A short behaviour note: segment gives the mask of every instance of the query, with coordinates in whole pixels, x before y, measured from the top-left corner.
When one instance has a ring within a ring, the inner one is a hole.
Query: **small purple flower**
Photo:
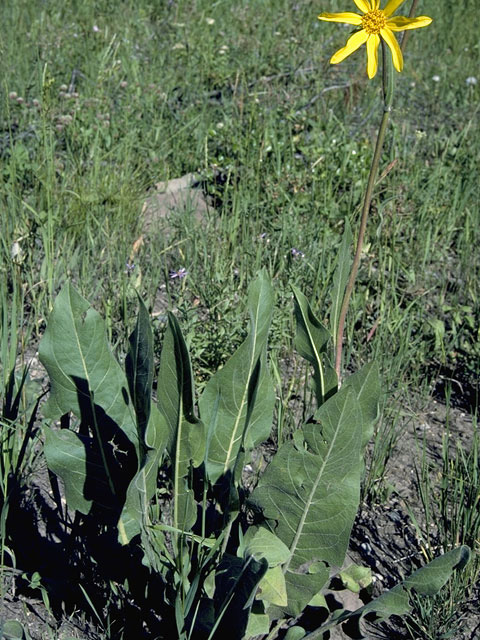
[[[125,265],[126,267],[126,271],[124,272],[128,275],[130,275],[133,271],[135,268],[135,263],[133,262],[131,263],[127,261]]]
[[[96,25],[93,25],[93,26],[92,30],[96,33],[100,32],[100,28]]]
[[[258,236],[260,241],[264,242],[267,244],[271,243],[270,242],[270,239],[265,231]]]
[[[297,258],[295,257],[303,258],[305,257],[305,253],[295,248],[293,248],[292,247],[291,252],[292,257]]]
[[[187,269],[183,267],[178,270],[179,271],[171,270],[170,273],[170,279],[175,279],[177,278],[181,280],[181,279],[185,278],[188,273]]]

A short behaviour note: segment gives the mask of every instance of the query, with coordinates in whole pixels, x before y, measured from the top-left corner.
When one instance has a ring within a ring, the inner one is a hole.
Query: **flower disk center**
[[[381,29],[385,27],[387,22],[387,18],[382,10],[374,10],[365,14],[362,18],[362,26],[363,30],[365,30],[367,34],[379,34]]]

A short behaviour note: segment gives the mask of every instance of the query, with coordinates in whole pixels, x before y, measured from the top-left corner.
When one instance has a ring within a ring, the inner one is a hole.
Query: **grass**
[[[372,141],[379,118],[379,84],[364,79],[364,56],[357,54],[338,67],[327,64],[330,54],[344,43],[345,32],[318,23],[315,13],[345,9],[345,2],[293,3],[268,0],[152,3],[138,1],[81,3],[52,1],[47,5],[19,0],[4,0],[2,13],[0,104],[1,218],[0,269],[1,295],[1,376],[4,398],[14,364],[30,361],[56,294],[68,277],[107,319],[109,336],[122,354],[133,319],[133,280],[150,306],[163,295],[177,311],[190,344],[199,386],[242,339],[243,318],[239,316],[252,275],[264,265],[274,278],[277,298],[270,355],[280,377],[278,439],[287,438],[294,422],[290,398],[303,376],[294,361],[287,361],[294,327],[290,286],[294,283],[311,299],[318,317],[328,317],[331,278],[346,216],[354,230],[372,153]],[[473,382],[479,371],[480,259],[474,248],[480,243],[478,172],[480,155],[478,86],[466,82],[478,72],[480,58],[474,21],[464,19],[476,11],[476,1],[424,0],[419,11],[434,17],[433,27],[410,37],[405,72],[397,78],[395,108],[381,168],[397,163],[378,183],[359,277],[347,323],[347,364],[351,369],[375,357],[380,362],[390,401],[400,403],[428,396],[439,371]],[[154,183],[196,172],[216,206],[200,224],[183,212],[172,213],[168,230],[150,230],[135,258],[135,269],[130,279],[124,267],[142,230],[141,205]],[[394,404],[379,424],[365,495],[374,498],[400,430]],[[30,416],[35,402],[28,393],[22,399],[22,415]],[[169,270],[184,267],[189,272],[185,280],[169,280]],[[159,338],[164,328],[160,317],[155,326]],[[294,371],[292,380],[285,380],[284,371]],[[448,482],[447,468],[439,482]]]
[[[426,518],[423,528],[417,527],[420,538],[424,541],[422,545],[427,557],[433,558],[440,548],[442,552],[464,543],[476,551],[472,561],[465,572],[450,584],[437,596],[418,599],[416,603],[416,617],[411,624],[412,637],[418,637],[430,640],[452,637],[459,633],[466,614],[476,601],[474,589],[480,574],[480,565],[478,552],[480,548],[480,517],[478,507],[480,496],[479,467],[479,439],[478,424],[474,418],[472,440],[467,448],[453,438],[450,428],[449,395],[446,399],[447,408],[446,427],[443,436],[440,465],[431,463],[423,452],[419,483],[421,500]]]

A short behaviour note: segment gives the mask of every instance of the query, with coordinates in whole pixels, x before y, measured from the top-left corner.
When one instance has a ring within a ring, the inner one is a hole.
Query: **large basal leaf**
[[[270,326],[273,307],[273,290],[266,272],[262,271],[249,289],[248,306],[250,318],[249,335],[221,370],[217,371],[207,384],[201,397],[199,403],[201,417],[207,427],[208,435],[206,466],[208,477],[213,484],[221,477],[233,471],[237,458],[242,447],[248,451],[267,438],[270,434],[275,399],[273,386],[266,364],[266,348],[268,331]]]
[[[285,576],[280,566],[276,566],[268,569],[258,586],[257,599],[266,601],[267,602],[280,607],[286,607],[288,603]]]
[[[126,358],[125,365],[128,384],[136,415],[139,440],[141,444],[141,458],[145,457],[146,451],[144,445],[146,430],[150,415],[152,389],[154,366],[153,335],[151,328],[149,314],[141,298],[138,295],[139,309],[135,328],[129,338],[129,350]]]
[[[55,430],[45,427],[45,452],[49,469],[64,480],[66,501],[69,507],[84,514],[89,514],[93,497],[86,498],[85,484],[87,476],[87,468],[86,449],[88,445],[81,436],[69,430]],[[98,465],[94,465],[90,476],[97,486],[99,482],[95,475]],[[106,477],[101,477],[99,489],[105,485]],[[108,490],[110,489],[107,481]]]
[[[119,427],[137,448],[138,442],[134,411],[128,395],[126,378],[120,366],[113,355],[107,341],[104,323],[101,317],[75,289],[71,284],[67,283],[57,297],[44,334],[39,347],[39,357],[49,376],[51,387],[48,400],[43,409],[43,415],[48,418],[57,419],[70,411],[78,417],[82,417],[82,411],[90,410],[92,402],[102,409]]]
[[[312,566],[314,571],[306,573],[301,573],[290,571],[286,572],[285,577],[288,599],[288,605],[282,609],[289,615],[297,616],[302,612],[312,599],[325,585],[329,578],[329,570],[322,562]]]
[[[434,559],[427,565],[417,570],[403,582],[403,587],[409,590],[414,590],[421,595],[433,596],[443,588],[454,570],[461,570],[467,565],[471,558],[471,551],[468,546],[463,545]]]
[[[164,416],[155,405],[151,407],[151,399],[154,363],[153,348],[153,338],[148,311],[139,297],[139,310],[136,326],[129,339],[130,347],[126,362],[127,377],[136,413],[140,445],[140,468],[129,485],[124,506],[118,524],[119,540],[121,544],[126,544],[136,535],[140,534],[143,527],[149,524],[149,506],[156,489],[156,483],[159,463],[167,444],[168,436],[168,427]]]
[[[377,619],[384,620],[393,615],[403,616],[411,611],[410,596],[411,590],[421,596],[434,596],[444,587],[454,571],[463,569],[471,558],[471,550],[466,546],[461,546],[436,558],[427,565],[420,568],[402,582],[361,608],[353,612],[345,612],[333,621],[324,625],[304,637],[311,640],[323,638],[326,631],[334,626],[342,623],[351,618],[362,618],[368,614],[374,614]]]
[[[82,435],[67,429],[57,430],[45,426],[45,454],[49,469],[62,478],[65,486],[65,495],[68,506],[86,515],[95,507],[100,520],[112,523],[117,519],[124,502],[128,481],[135,471],[128,464],[128,457],[135,459],[133,450],[128,450],[129,442],[126,438],[123,446],[112,448],[107,440],[102,451],[96,438]]]
[[[196,418],[194,411],[194,386],[189,354],[176,318],[169,313],[167,330],[163,342],[158,380],[158,407],[165,419],[168,432],[167,447],[172,463],[173,503],[173,526],[175,530],[186,531],[190,530],[196,520],[196,510],[192,492],[188,482],[191,466],[199,466],[203,461],[205,450],[205,436],[203,423]]]
[[[355,392],[362,417],[362,445],[361,454],[369,441],[372,437],[374,424],[378,417],[380,396],[382,392],[380,376],[378,366],[376,362],[372,362],[365,365],[357,372],[349,376],[343,383],[343,387],[351,387]]]
[[[264,558],[266,559],[270,568],[284,563],[288,561],[290,553],[288,547],[276,536],[269,530],[262,527],[251,526],[247,530],[238,549],[237,554],[246,558],[251,555],[257,560]]]
[[[295,312],[297,324],[295,342],[295,347],[300,355],[313,365],[313,379],[315,395],[318,407],[322,405],[337,389],[337,377],[335,371],[328,361],[326,354],[329,341],[331,337],[329,333],[318,320],[315,316],[306,297],[297,288],[293,287],[295,302]]]
[[[250,612],[259,582],[267,572],[268,564],[264,558],[259,561],[254,560],[251,556],[245,559],[225,554],[217,567],[215,575],[215,596],[214,596],[217,625],[213,638],[220,640],[226,638],[233,640],[240,640],[244,638]]]
[[[246,632],[244,638],[253,638],[259,636],[267,636],[269,631],[270,625],[270,620],[268,614],[256,613],[252,612],[249,617]]]
[[[360,473],[361,467],[359,454],[362,437],[362,421],[361,412],[353,390],[347,388],[340,391],[324,403],[315,414],[316,422],[305,425],[303,431],[304,446],[301,432],[297,432],[297,437],[281,447],[265,472],[252,495],[253,504],[262,510],[268,526],[290,550],[289,559],[283,564],[289,598],[295,599],[298,606],[305,606],[324,584],[318,587],[321,562],[338,568],[342,565],[348,545],[351,529],[359,505]],[[297,581],[303,587],[305,600],[298,594],[288,590],[290,585],[293,590]],[[312,565],[317,565],[316,573],[308,573]]]
[[[118,524],[119,540],[120,544],[128,544],[133,537],[141,533],[143,527],[149,524],[149,510],[150,502],[156,491],[158,469],[161,458],[166,448],[168,436],[168,430],[164,416],[160,412],[154,404],[151,408],[150,417],[145,437],[147,452],[142,462],[141,467],[131,481],[127,491],[125,502]]]
[[[99,495],[99,504],[116,512],[121,507],[127,484],[137,469],[138,439],[135,416],[129,395],[125,376],[113,355],[106,340],[104,324],[100,316],[71,285],[67,284],[58,295],[39,349],[40,360],[47,370],[51,384],[50,395],[44,409],[44,416],[55,420],[71,412],[80,419],[79,433],[63,430],[57,433],[47,428],[45,451],[48,466],[64,480],[67,498],[73,499],[69,506],[87,514]],[[95,484],[100,488],[96,493]]]

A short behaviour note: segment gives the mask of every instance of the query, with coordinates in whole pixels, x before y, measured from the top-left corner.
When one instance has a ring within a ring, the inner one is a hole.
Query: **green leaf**
[[[274,566],[276,567],[269,568],[259,584],[259,591],[256,597],[261,600],[264,600],[276,606],[284,607],[288,604],[285,578],[281,566]]]
[[[64,480],[66,501],[69,507],[84,514],[88,514],[92,503],[92,499],[87,499],[84,494],[84,487],[87,476],[86,446],[84,440],[77,434],[69,430],[53,430],[44,426],[45,440],[45,453],[49,469]],[[104,484],[104,478],[100,478],[100,484]],[[96,466],[92,466],[92,471],[96,472]]]
[[[213,483],[229,472],[233,473],[236,462],[242,447],[249,451],[261,442],[267,439],[270,433],[275,399],[273,386],[266,363],[266,347],[273,307],[273,290],[266,272],[262,271],[249,289],[248,307],[250,316],[250,328],[248,336],[224,367],[215,373],[207,384],[199,401],[200,415],[207,426],[208,436],[206,467],[209,479]]]
[[[432,596],[437,594],[450,578],[454,570],[462,570],[469,561],[471,556],[471,550],[465,546],[461,546],[436,558],[425,566],[419,569],[401,583],[358,610],[348,615],[348,617],[357,616],[364,616],[369,613],[374,613],[379,618],[383,620],[393,615],[406,615],[411,609],[409,591],[414,590],[420,595]]]
[[[297,323],[295,342],[295,347],[300,355],[313,365],[313,378],[315,394],[318,406],[322,405],[329,396],[337,390],[337,378],[334,369],[330,366],[326,357],[327,346],[331,336],[315,316],[306,297],[296,288],[296,287],[292,287],[295,299],[295,312]]]
[[[165,419],[168,431],[167,446],[172,463],[173,501],[173,518],[172,525],[176,530],[189,531],[196,521],[196,510],[192,491],[188,482],[191,466],[197,467],[203,462],[205,446],[204,424],[196,418],[194,411],[194,387],[190,359],[186,345],[176,318],[169,312],[167,329],[164,339],[161,356],[158,381],[158,407]]]
[[[285,575],[286,587],[287,587],[288,605],[283,609],[286,613],[293,616],[297,616],[302,612],[312,599],[325,585],[329,578],[329,569],[322,563],[317,563],[315,573],[300,573],[291,571],[287,571]]]
[[[320,608],[324,608],[328,609],[328,607],[326,599],[324,594],[320,591],[319,593],[315,594],[315,596],[309,601],[308,606]]]
[[[249,617],[246,632],[244,638],[250,638],[255,637],[260,635],[264,635],[268,634],[270,626],[270,620],[268,614],[251,613]]]
[[[337,257],[337,263],[333,278],[333,283],[331,295],[332,302],[330,316],[330,324],[335,345],[336,345],[340,312],[343,302],[345,290],[350,272],[352,260],[351,257],[351,248],[353,239],[349,222],[345,218],[345,227]]]
[[[115,521],[124,502],[128,481],[132,474],[128,468],[126,473],[120,459],[127,457],[128,450],[118,449],[118,451],[110,446],[104,450],[104,460],[94,438],[81,435],[67,429],[55,430],[45,426],[45,454],[49,469],[62,478],[65,486],[65,497],[69,507],[87,515],[94,506],[97,510],[97,514],[102,521]],[[108,467],[108,475],[104,470]]]
[[[285,635],[284,640],[300,640],[305,637],[306,633],[304,629],[302,627],[295,625],[297,626],[290,627]]]
[[[153,336],[150,324],[150,317],[142,299],[138,295],[139,309],[135,328],[129,338],[129,350],[126,358],[125,367],[129,389],[136,415],[139,440],[141,444],[142,458],[147,454],[144,446],[146,429],[149,421],[154,367]]]
[[[232,640],[243,640],[248,622],[249,615],[258,585],[268,568],[265,558],[258,562],[251,557],[246,560],[225,554],[217,567],[215,579],[215,605],[217,620],[216,632],[214,637],[222,638],[227,637]]]
[[[0,632],[2,640],[29,640],[30,636],[25,630],[23,626],[20,622],[13,620],[7,620],[7,621],[0,623]]]
[[[341,566],[347,549],[350,531],[358,507],[359,495],[359,469],[358,453],[361,434],[361,417],[354,393],[348,389],[343,389],[325,403],[315,414],[316,422],[305,425],[303,432],[307,448],[299,448],[290,442],[281,447],[259,482],[258,488],[253,492],[253,499],[263,510],[264,516],[274,524],[274,533],[290,548],[290,556],[287,564],[293,571],[316,560],[325,561],[331,565]]]
[[[298,438],[282,446],[266,470],[252,496],[252,503],[262,510],[268,527],[278,536],[289,549],[290,555],[283,567],[288,585],[301,582],[303,594],[295,594],[298,605],[305,606],[322,587],[328,576],[328,572],[317,574],[304,574],[305,568],[321,562],[340,567],[343,563],[353,523],[359,505],[360,465],[359,453],[362,435],[361,413],[353,390],[347,388],[341,390],[322,405],[315,414],[316,422],[305,425],[303,431],[305,443],[303,447],[299,446]],[[290,608],[291,599],[288,591]]]
[[[440,591],[446,583],[454,570],[462,570],[471,559],[471,550],[465,545],[459,547],[436,558],[427,565],[421,568],[416,571],[404,581],[403,586],[409,590],[413,589],[421,595],[433,596]]]
[[[357,372],[349,376],[344,382],[343,387],[351,387],[355,391],[362,416],[362,454],[365,447],[373,435],[373,426],[378,417],[379,403],[382,391],[381,384],[380,375],[377,363],[373,362],[365,365]]]
[[[290,554],[288,547],[276,536],[273,533],[262,527],[250,527],[247,531],[243,539],[244,553],[244,557],[251,555],[257,560],[263,557],[267,560],[269,567],[274,567],[287,561]]]
[[[51,391],[43,414],[54,420],[71,412],[80,419],[79,433],[64,429],[56,432],[45,426],[46,439],[45,452],[48,466],[63,479],[68,505],[86,514],[94,505],[99,506],[99,518],[116,518],[123,503],[129,481],[136,471],[139,444],[135,416],[128,392],[126,378],[111,352],[106,340],[104,323],[100,317],[71,285],[67,284],[58,295],[39,349],[40,359],[46,368],[51,382]]]
[[[205,592],[209,598],[213,598],[214,597],[215,587],[215,575],[214,571],[211,571],[206,577],[203,583],[203,587],[205,591]]]
[[[107,414],[137,448],[138,442],[135,417],[132,404],[128,395],[126,378],[120,366],[115,359],[107,342],[104,323],[100,316],[90,305],[68,282],[57,297],[44,334],[39,347],[39,358],[49,374],[51,386],[49,397],[42,414],[49,419],[57,419],[70,411],[83,419],[92,409],[93,403]]]
[[[342,614],[332,622],[325,624],[309,634],[307,638],[321,638],[328,629],[351,618],[361,618],[368,614],[375,614],[376,618],[384,620],[393,615],[403,616],[411,611],[410,598],[410,591],[414,591],[420,595],[431,596],[436,595],[448,581],[455,570],[462,570],[471,559],[471,550],[465,546],[461,546],[436,558],[426,566],[420,568],[405,580],[366,605],[353,612],[346,612]]]
[[[139,296],[139,311],[135,328],[129,339],[130,346],[126,361],[126,368],[130,391],[136,413],[141,452],[139,469],[129,484],[124,507],[118,522],[119,542],[126,545],[135,535],[140,534],[142,527],[149,524],[149,513],[150,501],[155,492],[159,462],[167,445],[169,431],[165,417],[156,406],[151,406],[151,399],[154,363],[153,346],[153,336],[147,310]]]
[[[140,534],[143,527],[149,524],[149,511],[150,501],[156,492],[158,467],[166,446],[168,437],[168,430],[165,418],[153,404],[151,411],[145,438],[147,453],[142,465],[132,480],[127,490],[125,504],[118,523],[119,541],[123,545],[128,544],[134,536]]]
[[[339,572],[339,577],[346,588],[355,593],[359,593],[361,589],[363,589],[370,585],[372,581],[371,568],[353,564]]]

